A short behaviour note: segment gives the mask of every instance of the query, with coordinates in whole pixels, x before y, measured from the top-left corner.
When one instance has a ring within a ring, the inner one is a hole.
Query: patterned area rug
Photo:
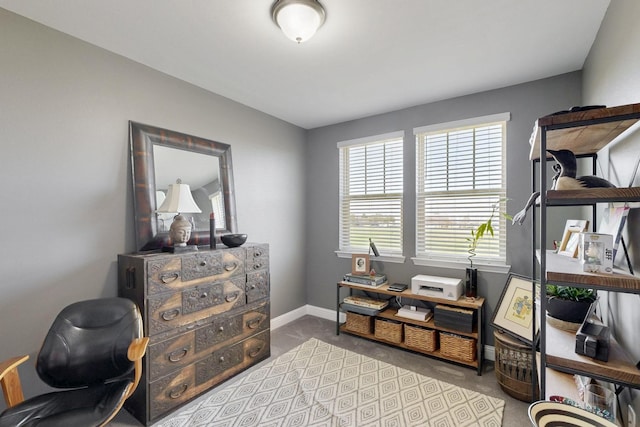
[[[205,426],[228,427],[296,427],[307,426],[328,427],[367,426],[394,427],[417,426],[459,427],[468,426],[501,426],[504,407],[504,401],[424,376],[326,343],[316,339],[310,340],[264,365],[253,368],[249,373],[227,383],[199,399],[192,405],[168,419],[163,420],[153,427],[186,427]]]

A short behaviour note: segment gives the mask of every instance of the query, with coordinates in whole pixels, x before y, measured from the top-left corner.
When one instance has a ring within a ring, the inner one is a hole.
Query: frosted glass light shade
[[[279,0],[272,6],[272,17],[274,21],[281,29],[286,36],[297,43],[301,43],[310,39],[324,22],[325,18],[325,12],[321,4],[315,0]]]
[[[161,206],[156,211],[160,213],[200,213],[202,212],[194,200],[191,194],[190,188],[188,184],[182,184],[180,180],[177,180],[176,184],[170,184],[168,190],[166,197]]]

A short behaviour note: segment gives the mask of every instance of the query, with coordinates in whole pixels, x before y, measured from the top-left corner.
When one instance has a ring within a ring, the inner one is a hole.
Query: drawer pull
[[[219,361],[220,363],[224,363],[225,362],[225,358],[224,356],[220,356]]]
[[[224,331],[224,327],[222,326],[219,327],[219,332],[223,332]]]
[[[200,296],[201,299],[207,298],[208,297],[208,293],[207,292],[203,292]]]
[[[189,349],[185,346],[184,348],[176,350],[170,353],[169,352],[168,359],[169,361],[174,363],[179,361],[187,355]]]
[[[200,264],[201,267],[205,267],[207,264],[207,262],[205,261],[201,261]]]
[[[180,314],[180,310],[178,309],[174,309],[172,310],[166,311],[161,314],[161,318],[166,321],[169,321],[175,319]]]
[[[234,263],[225,264],[224,267],[225,271],[229,272],[234,270],[238,268],[238,263],[236,262],[232,262]]]
[[[240,294],[240,292],[233,292],[235,293],[231,294],[225,296],[225,300],[228,302],[236,301]]]
[[[256,285],[255,284],[251,284],[250,288],[253,289],[257,288],[256,287]]]
[[[247,327],[251,329],[256,329],[261,323],[262,319],[261,317],[257,317],[253,319],[252,319],[247,322]]]
[[[263,254],[263,252],[259,250],[256,250],[254,253],[254,257],[261,257]]]
[[[263,346],[261,346],[254,348],[255,349],[249,351],[249,355],[252,359],[253,358],[259,355],[261,352],[263,348]]]
[[[255,264],[253,268],[256,270],[260,269],[262,268],[262,264],[260,263],[256,263],[258,264]]]
[[[179,277],[179,273],[177,272],[174,272],[170,273],[164,273],[160,275],[160,281],[165,284],[168,284],[178,279]]]
[[[174,388],[169,391],[168,396],[172,399],[178,399],[188,388],[188,384],[184,383],[183,384]]]

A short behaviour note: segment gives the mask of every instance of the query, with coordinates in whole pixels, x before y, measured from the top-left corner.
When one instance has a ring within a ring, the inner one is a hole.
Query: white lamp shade
[[[290,1],[286,1],[280,0],[281,5],[276,3],[273,13],[274,20],[288,38],[299,43],[306,41],[314,35],[320,26],[324,23],[325,15],[321,5],[314,0]]]
[[[200,213],[202,212],[196,203],[193,198],[188,184],[177,183],[175,184],[170,184],[166,197],[161,205],[156,211],[160,213]]]

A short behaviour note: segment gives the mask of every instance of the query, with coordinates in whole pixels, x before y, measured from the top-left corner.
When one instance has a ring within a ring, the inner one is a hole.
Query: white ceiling
[[[534,80],[581,69],[609,4],[609,0],[320,0],[326,10],[328,20],[308,43],[298,45],[286,38],[270,19],[271,0],[0,0],[1,7],[128,58],[306,129],[327,125],[421,104]]]

